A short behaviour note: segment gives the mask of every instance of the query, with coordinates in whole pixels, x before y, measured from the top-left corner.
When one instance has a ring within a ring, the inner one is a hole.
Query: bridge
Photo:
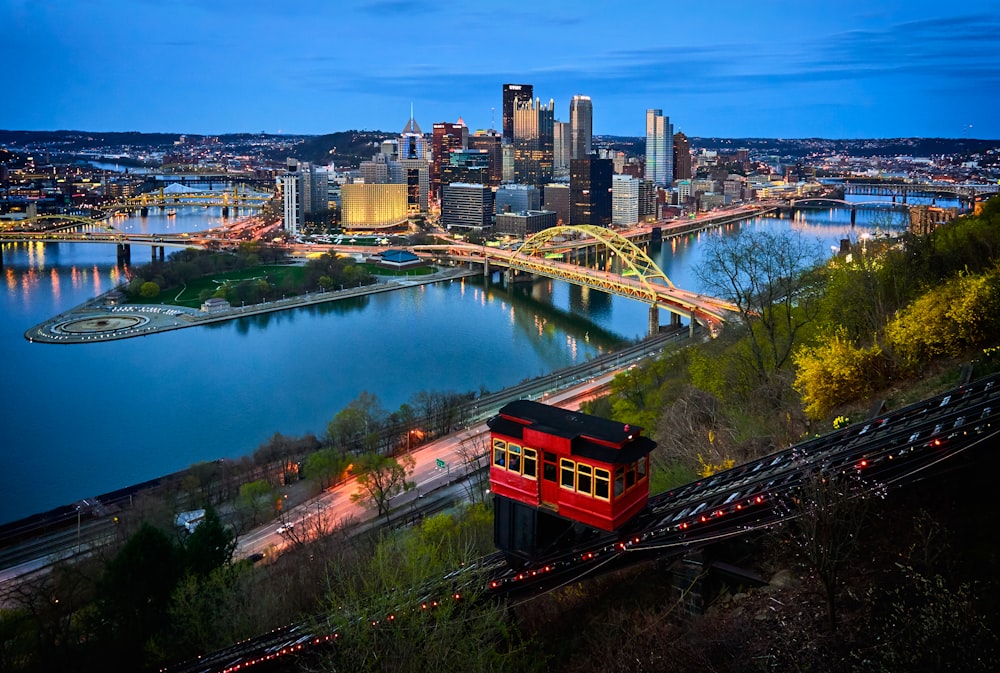
[[[167,187],[162,187],[157,190],[140,194],[125,200],[123,207],[127,210],[138,210],[145,215],[150,207],[184,207],[188,206],[221,207],[223,211],[223,216],[227,218],[230,208],[247,208],[258,209],[273,198],[273,194],[242,189],[238,186],[222,191],[212,191],[196,190],[180,185],[174,184]]]
[[[696,322],[704,325],[714,335],[730,313],[737,311],[736,306],[726,301],[677,288],[657,265],[637,246],[618,232],[594,225],[569,225],[549,228],[530,236],[517,250],[513,250],[459,243],[443,245],[414,246],[414,252],[482,266],[486,277],[492,273],[492,268],[505,268],[508,282],[519,272],[561,280],[647,303],[650,307],[648,332],[652,335],[659,331],[659,310],[663,308],[671,313],[671,324],[679,325],[682,316],[690,319],[690,330],[693,335]],[[591,254],[593,260],[600,268],[591,267]]]
[[[843,184],[846,194],[888,195],[901,194],[905,197],[908,194],[952,195],[958,197],[972,197],[1000,192],[1000,183],[922,183],[864,179],[854,180],[847,178]]]

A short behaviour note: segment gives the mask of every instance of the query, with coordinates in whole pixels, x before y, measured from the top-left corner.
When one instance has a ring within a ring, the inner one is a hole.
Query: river
[[[81,345],[32,344],[23,338],[24,330],[121,282],[113,244],[4,244],[3,290],[0,294],[0,358],[2,377],[4,470],[0,471],[0,492],[6,497],[0,524],[182,469],[195,462],[250,454],[274,433],[322,435],[331,417],[363,391],[373,392],[389,412],[421,390],[492,391],[587,359],[646,335],[648,313],[645,304],[547,279],[517,286],[510,292],[475,278],[436,284],[133,339]],[[849,210],[813,211],[794,219],[752,219],[741,226],[799,230],[826,246],[836,246],[843,237],[860,235],[881,219],[870,211],[861,211],[856,229],[850,226]],[[733,225],[651,247],[650,253],[676,285],[699,290],[694,270],[701,258],[700,240],[736,229]],[[154,214],[115,221],[124,231],[181,232],[217,226],[218,210],[180,207],[176,217]],[[132,263],[144,263],[147,247],[133,246]]]

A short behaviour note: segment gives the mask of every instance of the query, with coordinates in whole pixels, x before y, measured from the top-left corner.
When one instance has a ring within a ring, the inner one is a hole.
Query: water
[[[322,435],[334,414],[365,390],[373,392],[390,412],[421,390],[490,391],[582,361],[645,335],[649,310],[644,304],[546,279],[512,290],[484,286],[480,278],[442,283],[134,339],[81,345],[32,344],[22,338],[26,329],[121,282],[112,244],[4,244],[4,290],[0,294],[0,351],[4,470],[0,472],[0,491],[6,495],[1,523],[182,469],[195,462],[250,454],[274,433]],[[851,228],[849,210],[814,211],[793,220],[755,219],[742,226],[797,229],[827,245],[868,230],[870,210],[859,213],[857,227]],[[703,238],[737,230],[735,225],[651,247],[650,254],[680,288],[699,290],[694,268],[701,261]],[[122,231],[190,231],[219,225],[218,211],[180,207],[175,218],[157,215],[115,221]],[[133,262],[144,263],[147,247],[133,246]]]

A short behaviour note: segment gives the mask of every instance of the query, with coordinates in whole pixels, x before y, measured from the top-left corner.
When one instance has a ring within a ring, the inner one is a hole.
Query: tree
[[[405,479],[414,471],[415,461],[411,455],[403,455],[398,459],[375,453],[369,453],[361,456],[355,463],[354,471],[360,489],[350,497],[353,502],[369,502],[377,507],[379,516],[384,516],[388,524],[391,509],[389,502],[392,497],[402,492],[412,489],[415,485]]]
[[[806,413],[814,419],[821,419],[837,405],[863,399],[884,383],[888,363],[879,346],[874,345],[869,348],[858,348],[851,343],[845,331],[841,330],[825,339],[821,339],[817,345],[799,348],[793,357],[797,369],[794,386],[802,396]]]
[[[334,448],[330,447],[312,453],[305,459],[304,470],[306,478],[316,480],[321,490],[327,488],[343,475],[351,460],[344,454]]]
[[[160,292],[160,287],[156,282],[148,281],[141,284],[139,292],[140,296],[144,298],[154,298],[158,296]]]
[[[813,293],[816,277],[806,272],[817,265],[820,258],[818,247],[797,234],[759,231],[744,228],[732,235],[718,235],[708,239],[703,263],[695,270],[707,293],[730,300],[736,307],[739,319],[745,329],[750,351],[750,363],[762,383],[770,382],[774,373],[783,367],[797,344],[800,331],[816,317],[816,303]]]
[[[265,480],[257,480],[242,485],[239,489],[238,507],[250,515],[250,525],[253,526],[259,523],[260,516],[272,507],[275,496],[272,486]]]
[[[489,489],[489,434],[485,433],[464,437],[456,450],[456,454],[464,468],[466,477],[462,482],[470,502],[474,504],[481,504],[486,502],[486,494]]]
[[[204,520],[199,524],[187,539],[184,546],[184,554],[185,566],[190,572],[199,576],[207,576],[214,570],[229,564],[236,547],[236,539],[232,532],[223,525],[214,508],[208,507],[206,511]]]

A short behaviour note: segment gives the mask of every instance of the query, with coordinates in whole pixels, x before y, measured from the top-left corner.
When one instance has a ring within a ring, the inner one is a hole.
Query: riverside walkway
[[[370,285],[331,291],[309,293],[248,306],[233,307],[209,312],[180,306],[137,304],[113,304],[108,301],[110,291],[30,328],[23,336],[31,342],[59,344],[93,343],[151,335],[173,330],[221,322],[243,317],[302,307],[481,274],[468,268],[457,267],[440,270],[424,276],[398,277]]]

